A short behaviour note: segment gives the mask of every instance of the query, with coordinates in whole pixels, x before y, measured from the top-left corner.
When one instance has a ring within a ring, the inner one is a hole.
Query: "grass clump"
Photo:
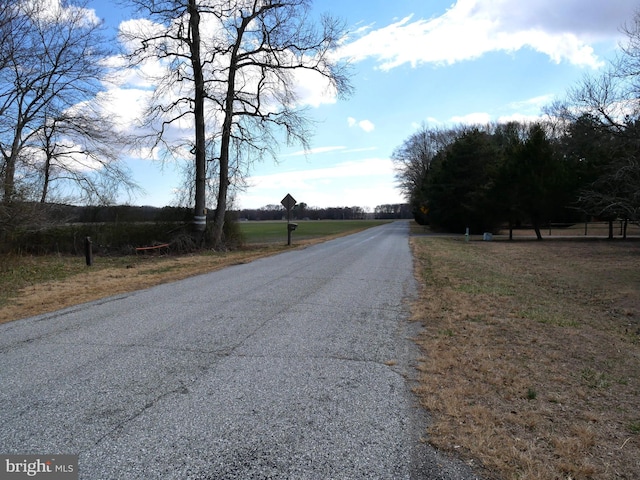
[[[85,265],[83,260],[57,255],[42,257],[37,257],[29,255],[1,254],[0,259],[0,308],[4,305],[23,288],[54,280],[63,280],[82,271]]]

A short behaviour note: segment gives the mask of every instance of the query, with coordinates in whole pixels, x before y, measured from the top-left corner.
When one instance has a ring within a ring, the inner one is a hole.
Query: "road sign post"
[[[292,224],[290,220],[291,220],[291,212],[292,208],[296,205],[296,201],[289,193],[282,199],[281,204],[287,209],[287,245],[290,246],[291,244],[291,233],[297,226],[297,224]]]

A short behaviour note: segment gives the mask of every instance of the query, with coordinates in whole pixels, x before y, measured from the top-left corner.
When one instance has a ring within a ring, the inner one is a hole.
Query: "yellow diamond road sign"
[[[281,204],[288,210],[292,209],[296,204],[296,200],[289,194],[288,194],[282,199]]]

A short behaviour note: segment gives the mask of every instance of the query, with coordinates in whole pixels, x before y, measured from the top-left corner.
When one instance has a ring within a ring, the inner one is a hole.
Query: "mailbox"
[[[298,226],[298,224],[296,223],[288,223],[288,230],[291,231],[295,231]]]

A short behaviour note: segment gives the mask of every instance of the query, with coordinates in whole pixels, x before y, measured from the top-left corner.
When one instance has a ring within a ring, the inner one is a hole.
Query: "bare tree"
[[[391,157],[394,163],[398,185],[410,204],[413,213],[416,220],[423,224],[427,223],[428,208],[427,203],[427,185],[432,167],[432,162],[438,153],[442,151],[456,139],[456,129],[448,129],[430,128],[423,126],[407,138],[402,145],[394,150]]]
[[[582,188],[579,195],[578,204],[587,214],[610,220],[610,237],[612,237],[612,221],[619,218],[637,221],[640,208],[639,158],[640,141],[640,12],[630,23],[623,28],[628,38],[621,46],[621,54],[605,71],[597,75],[585,77],[582,82],[570,90],[566,102],[553,105],[549,111],[552,116],[564,118],[569,126],[567,132],[575,131],[581,126],[588,126],[590,134],[578,137],[573,146],[581,155],[580,164],[586,164],[588,159],[595,166],[596,176],[590,183]]]
[[[133,184],[122,167],[117,164],[118,136],[111,121],[98,110],[90,107],[103,87],[101,82],[106,72],[103,61],[109,52],[101,35],[101,25],[82,2],[23,0],[8,2],[0,0],[2,11],[0,25],[3,35],[0,63],[0,152],[2,164],[2,181],[1,200],[4,205],[12,203],[19,192],[25,188],[24,181],[31,179],[38,187],[40,200],[46,200],[50,194],[50,186],[55,178],[59,183],[64,181],[79,194],[78,199],[104,201],[122,187],[131,188]],[[34,191],[27,192],[27,198],[36,196]],[[18,179],[23,183],[17,186]]]
[[[621,44],[622,53],[613,65],[613,70],[618,77],[626,80],[626,97],[634,100],[636,112],[638,112],[638,99],[640,99],[640,8],[630,23],[623,26],[622,30],[626,37],[626,41]]]
[[[183,154],[187,145],[195,159],[195,206],[196,226],[202,227],[205,201],[207,162],[217,162],[217,183],[218,188],[215,217],[211,237],[214,246],[221,244],[229,187],[234,180],[234,171],[240,178],[252,160],[267,154],[274,155],[281,136],[288,142],[298,142],[306,147],[309,137],[309,121],[297,90],[299,72],[312,72],[324,79],[327,88],[339,95],[348,94],[350,87],[344,64],[333,62],[330,55],[343,34],[341,24],[325,15],[317,26],[309,17],[310,0],[129,0],[157,23],[153,26],[123,33],[123,40],[132,46],[129,57],[136,65],[157,57],[168,67],[164,77],[157,79],[156,95],[147,116],[148,124],[156,127],[156,146],[163,144],[166,152]],[[188,140],[171,138],[168,127],[184,120],[187,115],[193,118],[193,129]],[[207,154],[207,144],[215,146],[215,150]]]
[[[440,129],[423,126],[407,138],[402,145],[394,150],[391,157],[394,162],[396,170],[396,178],[400,188],[405,195],[409,199],[414,191],[419,188],[431,169],[431,162],[435,156],[455,139],[455,129]]]
[[[28,164],[36,179],[41,203],[50,200],[52,190],[58,190],[57,200],[64,198],[68,202],[90,204],[107,204],[114,203],[118,194],[124,191],[132,194],[139,189],[119,160],[124,149],[130,141],[126,135],[118,131],[112,120],[105,115],[103,109],[93,104],[86,104],[47,118],[36,136],[33,147],[29,149],[33,161]]]
[[[596,180],[591,186],[580,193],[579,202],[589,213],[611,221],[618,218],[625,220],[629,219],[637,222],[640,218],[640,173],[640,162],[636,159],[627,158],[624,162],[618,163],[607,172]]]

